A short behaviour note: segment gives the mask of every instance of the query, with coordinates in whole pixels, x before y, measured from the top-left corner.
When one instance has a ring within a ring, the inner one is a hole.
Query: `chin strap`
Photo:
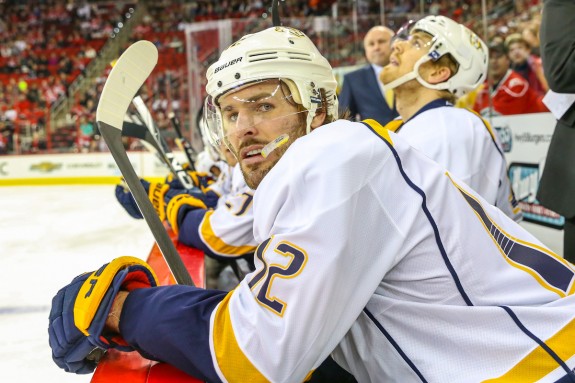
[[[405,83],[414,79],[416,79],[419,77],[418,73],[414,70],[386,84],[383,84],[385,91],[390,90],[392,90],[399,86],[404,84]]]
[[[317,108],[315,108],[311,107],[307,114],[306,121],[306,135],[310,133],[311,131],[311,124],[316,112]]]
[[[444,90],[449,89],[449,80],[438,84],[431,84],[426,81],[420,76],[419,71],[420,66],[426,62],[433,60],[429,54],[422,57],[415,63],[414,68],[411,72],[407,73],[400,77],[386,84],[382,84],[385,90],[392,90],[401,85],[407,82],[415,79],[423,86],[430,89],[439,90]]]

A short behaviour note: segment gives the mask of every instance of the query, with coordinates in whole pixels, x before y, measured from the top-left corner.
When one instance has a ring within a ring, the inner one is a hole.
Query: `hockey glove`
[[[116,185],[115,194],[116,198],[121,205],[128,213],[132,217],[138,219],[142,219],[143,217],[140,211],[132,194],[127,187],[123,184]]]
[[[219,194],[209,188],[204,190],[204,192],[197,188],[191,189],[187,189],[177,188],[178,184],[181,186],[178,181],[173,181],[169,184],[157,183],[151,183],[142,179],[140,181],[147,193],[158,215],[162,221],[166,218],[166,208],[168,203],[176,196],[184,194],[193,196],[199,199],[208,207],[215,208],[219,198]],[[139,219],[143,217],[132,194],[126,186],[120,184],[116,186],[115,194],[118,201],[131,217]]]
[[[144,180],[140,180],[148,192],[148,196],[161,221],[164,221],[166,217],[166,204],[165,200],[166,194],[170,188],[169,184],[156,182],[149,183]]]
[[[154,182],[151,183],[145,180],[141,179],[140,180],[155,210],[162,221],[165,219],[165,209],[167,202],[176,195],[186,192],[186,189],[175,189],[168,192],[171,189],[169,184]],[[131,217],[141,219],[143,217],[132,194],[126,186],[123,183],[116,186],[115,194],[118,201]]]
[[[193,185],[203,191],[209,187],[209,186],[215,182],[214,178],[210,175],[206,173],[194,171],[187,171],[187,173],[190,177],[193,183]],[[166,178],[165,182],[169,184],[171,188],[172,187],[178,189],[183,189],[183,185],[181,183],[173,174],[169,174]]]
[[[185,194],[181,194],[170,201],[167,207],[167,213],[166,213],[168,221],[173,230],[176,235],[179,233],[179,228],[185,216],[189,211],[197,209],[209,209],[206,205],[202,200],[191,195]]]
[[[120,257],[103,266],[99,269],[91,273],[85,273],[73,279],[71,283],[60,290],[52,300],[52,306],[49,317],[49,344],[52,350],[52,358],[57,365],[66,371],[81,374],[92,373],[98,362],[92,359],[95,349],[103,349],[116,348],[123,351],[130,351],[134,350],[117,334],[108,334],[104,332],[104,327],[115,297],[119,291],[130,291],[140,288],[152,287],[157,285],[157,279],[152,269],[143,261],[134,257]]]

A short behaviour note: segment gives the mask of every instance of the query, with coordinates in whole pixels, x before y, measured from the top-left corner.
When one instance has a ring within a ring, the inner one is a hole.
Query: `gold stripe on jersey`
[[[232,295],[233,291],[224,298],[217,308],[213,325],[213,346],[217,364],[220,370],[228,382],[251,382],[255,383],[264,382],[270,382],[257,369],[243,352],[240,347],[235,336],[231,320],[229,309],[229,301]]]
[[[404,122],[405,121],[401,120],[397,119],[399,120],[393,120],[389,122],[385,125],[385,128],[393,132],[396,132],[403,126]]]
[[[362,121],[363,123],[367,125],[379,136],[385,140],[390,144],[393,145],[393,143],[389,134],[389,130],[384,127],[378,122],[375,120],[371,119],[367,119]]]
[[[483,123],[494,141],[495,141],[495,133],[492,128],[488,121],[483,118],[479,113],[472,109],[466,108],[465,109],[479,117]]]
[[[507,233],[494,222],[488,215],[479,201],[456,184],[450,176],[451,181],[461,193],[487,231],[506,261],[512,266],[522,270],[528,273],[546,289],[555,293],[561,297],[573,294],[575,290],[575,271],[570,263],[561,257],[547,249],[532,243],[518,239]]]
[[[241,246],[236,246],[228,244],[216,235],[211,225],[210,217],[214,212],[214,210],[208,210],[205,215],[200,225],[200,235],[205,244],[216,254],[224,256],[239,256],[252,253],[256,250],[256,246],[243,245]]]
[[[487,120],[482,117],[479,113],[471,109],[467,108],[465,109],[479,117],[482,122],[486,128],[488,132],[492,138],[493,142],[500,154],[504,157],[504,153],[503,153],[501,148],[496,144],[497,140],[496,139],[496,134],[491,125]],[[518,203],[515,197],[513,190],[510,185],[509,190],[509,194],[508,198],[510,205],[512,209],[512,213],[516,215],[521,212],[521,208]]]
[[[549,355],[550,354],[539,345],[511,369],[500,377],[483,381],[483,383],[503,383],[526,382],[533,382],[538,381],[548,374],[557,369],[559,366],[558,362]],[[575,339],[575,320],[573,320],[545,342],[548,347],[554,351],[561,360],[566,361],[575,355],[575,342],[572,341]]]

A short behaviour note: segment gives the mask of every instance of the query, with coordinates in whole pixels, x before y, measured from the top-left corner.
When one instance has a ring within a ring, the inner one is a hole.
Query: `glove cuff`
[[[180,220],[178,219],[180,215],[179,213],[181,208],[186,208],[190,210],[198,208],[205,209],[207,210],[207,206],[204,202],[197,198],[187,194],[181,194],[170,201],[167,207],[167,218],[169,223],[173,230],[176,235],[179,233]]]
[[[161,221],[164,221],[166,217],[164,196],[169,189],[169,185],[163,183],[155,182],[151,182],[150,185],[148,194],[149,198]]]
[[[96,346],[103,348],[118,348],[124,351],[129,351],[133,349],[127,345],[120,336],[106,337],[102,334],[106,320],[112,306],[114,299],[120,290],[131,291],[138,288],[153,287],[157,285],[157,279],[152,269],[143,261],[134,257],[120,257],[105,265],[93,273],[86,279],[78,292],[74,306],[74,322],[77,328],[88,337],[89,341]]]

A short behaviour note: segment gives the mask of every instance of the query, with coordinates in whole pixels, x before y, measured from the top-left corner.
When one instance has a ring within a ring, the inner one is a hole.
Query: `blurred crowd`
[[[76,98],[71,113],[72,126],[46,134],[50,107],[67,94],[68,87],[98,53],[128,9],[136,6],[143,1],[119,2],[56,0],[37,0],[22,2],[8,0],[0,3],[0,63],[0,153],[32,153],[46,149],[46,140],[62,138],[65,151],[98,151],[107,149],[99,139],[95,118],[98,96],[107,73],[94,80],[94,87]],[[144,95],[161,129],[169,131],[169,113],[178,113],[181,121],[188,121],[187,62],[184,29],[187,24],[204,21],[231,18],[248,20],[234,33],[242,34],[250,30],[258,30],[269,23],[270,2],[257,0],[189,1],[146,1],[147,14],[133,30],[130,42],[145,38],[155,43],[160,52],[160,63],[145,87]],[[542,73],[539,47],[540,0],[488,1],[488,43],[491,47],[490,80],[459,104],[486,114],[528,113],[546,110],[540,100],[548,88]],[[381,21],[381,0],[338,1],[334,0],[287,0],[281,3],[281,17],[294,19],[294,27],[304,30],[322,50],[334,68],[362,64],[364,59],[361,42],[368,29]],[[384,5],[386,25],[398,30],[402,23],[421,14],[442,14],[465,24],[484,37],[483,30],[481,2],[469,0],[439,0],[421,2],[417,0],[385,0]],[[217,52],[217,46],[202,46],[201,60],[206,69]],[[321,29],[311,16],[332,20],[326,29]],[[528,108],[517,108],[520,102],[512,103],[519,93],[524,101],[529,97]],[[490,93],[500,93],[500,102],[494,106],[488,101]],[[127,147],[138,148],[137,143],[126,142]],[[167,140],[173,140],[173,135],[166,133]]]
[[[59,99],[67,94],[68,87],[83,71],[109,37],[110,33],[122,10],[113,3],[55,0],[39,0],[23,2],[8,0],[0,3],[0,78],[0,153],[15,152],[33,152],[45,149],[45,141],[40,133],[45,131],[50,107]],[[19,137],[26,136],[27,140],[20,141],[12,139],[15,134]],[[26,147],[13,147],[22,144]]]

